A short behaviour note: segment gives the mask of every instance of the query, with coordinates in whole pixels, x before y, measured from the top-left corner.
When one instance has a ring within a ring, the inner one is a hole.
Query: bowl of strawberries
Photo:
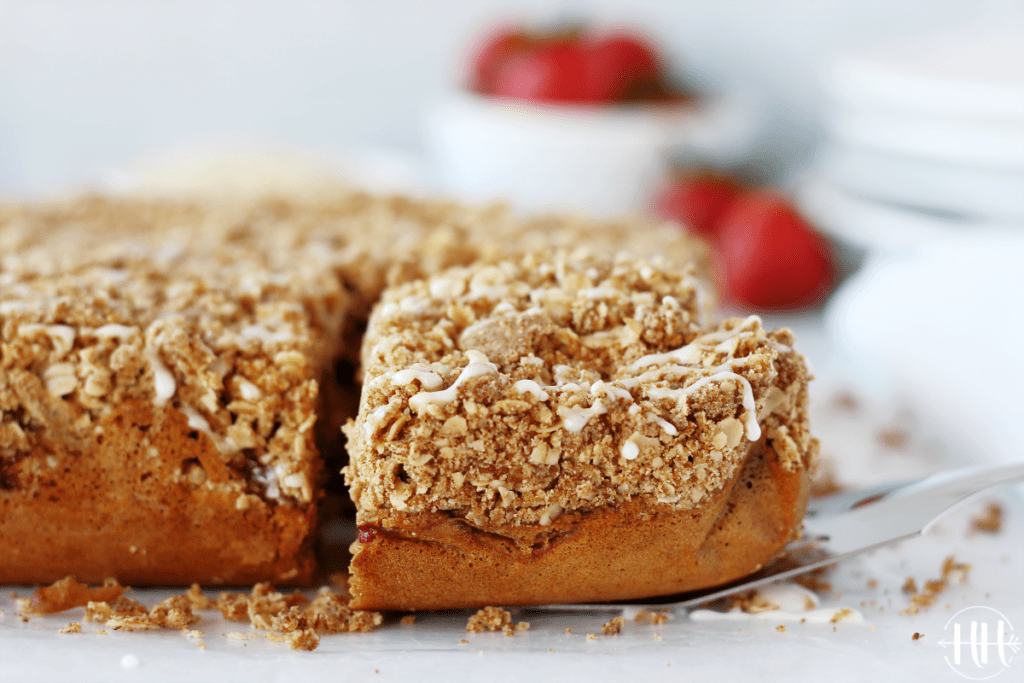
[[[428,112],[426,124],[428,150],[434,177],[442,189],[460,198],[478,201],[503,200],[522,210],[575,209],[594,215],[612,215],[642,208],[673,161],[673,153],[682,147],[695,148],[734,145],[751,131],[749,112],[728,98],[698,97],[677,83],[666,59],[649,39],[636,30],[574,27],[532,31],[522,26],[507,26],[490,33],[471,53],[464,80]]]

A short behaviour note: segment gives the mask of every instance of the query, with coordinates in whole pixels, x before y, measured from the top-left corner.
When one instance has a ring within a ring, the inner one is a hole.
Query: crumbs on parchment
[[[957,563],[954,556],[949,556],[944,561],[941,568],[941,574],[939,578],[926,580],[922,589],[917,590],[917,586],[912,577],[908,578],[902,590],[907,593],[912,593],[909,606],[905,609],[900,610],[900,614],[906,615],[918,614],[922,608],[928,608],[936,602],[938,596],[946,590],[952,578],[956,577],[961,584],[966,582],[969,573],[972,565],[965,563]]]
[[[602,625],[601,634],[604,635],[614,636],[619,634],[626,621],[622,615],[615,617]]]
[[[992,502],[987,505],[984,513],[971,519],[971,525],[969,530],[969,534],[983,533],[992,534],[996,534],[1001,531],[1003,523],[1003,508],[997,503]]]

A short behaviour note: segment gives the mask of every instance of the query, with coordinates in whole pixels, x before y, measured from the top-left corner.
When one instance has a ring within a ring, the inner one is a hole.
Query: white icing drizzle
[[[129,326],[111,323],[94,329],[88,328],[81,328],[80,333],[84,335],[91,335],[97,338],[104,339],[110,338],[125,339],[139,332],[139,328],[135,326]]]
[[[222,453],[229,453],[239,451],[238,446],[229,438],[221,436],[213,432],[206,418],[193,407],[189,405],[183,404],[178,407],[187,418],[187,423],[190,428],[202,432],[208,436]]]
[[[389,409],[389,404],[385,404],[377,407],[368,415],[364,424],[364,434],[369,438],[373,436],[379,428],[382,421]]]
[[[680,400],[693,394],[696,390],[713,382],[722,381],[731,379],[740,382],[743,388],[742,404],[744,409],[741,419],[744,425],[747,438],[752,441],[757,441],[760,437],[761,431],[756,418],[756,408],[750,383],[744,377],[732,372],[720,372],[713,375],[704,377],[685,388],[675,389],[652,388],[648,390],[648,394],[652,399],[670,398]]]
[[[606,396],[621,399],[632,402],[633,398],[629,391],[619,387],[606,383],[601,380],[597,380],[590,388],[590,394],[597,396]]]
[[[158,407],[163,407],[174,395],[176,391],[176,383],[173,375],[162,361],[157,350],[148,347],[145,351],[145,355],[151,367],[154,377],[154,404]]]
[[[497,315],[505,313],[512,313],[516,312],[516,308],[510,303],[506,301],[503,301],[495,306],[492,311],[492,315]]]
[[[443,380],[440,375],[430,371],[416,368],[409,368],[395,372],[390,378],[393,385],[400,386],[405,386],[412,383],[413,381],[418,380],[423,388],[429,391],[436,389],[443,384]]]
[[[243,377],[238,376],[238,381],[240,392],[243,400],[250,401],[260,400],[263,396],[262,391],[254,384]]]
[[[705,368],[699,364],[707,350],[732,355],[741,339],[752,334],[747,328],[754,324],[760,324],[759,316],[749,316],[735,329],[704,334],[689,344],[670,352],[643,356],[630,366],[634,371],[675,360],[675,364],[642,373],[637,377],[618,380],[626,388],[636,388],[642,382],[653,382],[661,380],[676,380],[698,371],[710,371],[714,374],[701,378],[686,388],[673,389],[654,387],[647,390],[648,396],[654,400],[669,398],[679,401],[689,396],[698,389],[712,382],[731,380],[737,380],[743,387],[742,405],[744,410],[741,419],[744,425],[746,437],[753,442],[760,438],[761,430],[757,422],[756,409],[751,385],[746,378],[731,371],[738,364],[742,363],[745,359],[730,358],[718,366]],[[676,427],[655,416],[655,421],[671,435],[677,433]]]
[[[470,362],[462,371],[454,383],[446,389],[440,391],[426,392],[421,392],[409,398],[409,405],[411,409],[418,413],[422,412],[430,405],[444,404],[457,400],[458,396],[458,388],[471,378],[497,373],[497,366],[489,362],[486,355],[476,350],[468,350],[466,355]]]
[[[674,360],[683,364],[695,364],[699,362],[704,352],[710,344],[717,345],[730,339],[746,335],[748,327],[754,323],[760,324],[760,317],[753,315],[747,318],[737,327],[731,330],[708,333],[699,337],[689,344],[670,352],[644,356],[630,365],[631,369],[638,369]]]
[[[243,338],[252,339],[256,339],[265,343],[277,343],[291,341],[295,339],[294,335],[290,331],[284,330],[272,331],[260,325],[249,325],[242,328],[240,333]]]
[[[586,288],[579,290],[578,294],[584,298],[593,300],[602,299],[609,299],[618,297],[621,293],[619,290],[609,287],[595,287],[591,288]]]
[[[671,423],[656,415],[651,415],[651,419],[663,429],[668,435],[674,436],[678,434],[677,428]]]
[[[599,415],[605,414],[609,411],[599,399],[589,408],[570,407],[562,406],[558,408],[556,412],[563,419],[561,427],[572,433],[580,433],[592,417]]]
[[[540,401],[548,401],[549,395],[542,389],[538,383],[532,380],[519,380],[513,384],[513,389],[521,394],[529,394]]]
[[[623,458],[627,460],[635,460],[639,455],[640,449],[634,438],[635,434],[622,444],[620,451]]]

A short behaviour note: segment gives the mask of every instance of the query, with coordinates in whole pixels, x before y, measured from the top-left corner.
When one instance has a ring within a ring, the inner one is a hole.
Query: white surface
[[[558,106],[480,97],[464,92],[453,92],[429,111],[426,119],[427,141],[433,174],[442,189],[458,197],[478,201],[506,200],[519,208],[530,211],[566,208],[599,215],[612,215],[643,208],[671,166],[671,152],[682,147],[698,158],[739,157],[749,145],[760,115],[752,99],[736,97],[703,99],[691,105],[654,105],[635,107],[589,106]]]

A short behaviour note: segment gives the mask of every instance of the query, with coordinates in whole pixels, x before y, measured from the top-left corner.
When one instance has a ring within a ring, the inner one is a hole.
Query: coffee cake
[[[357,358],[361,328],[382,289],[460,265],[491,262],[524,249],[586,244],[603,251],[663,252],[679,263],[704,262],[704,248],[671,229],[626,222],[597,224],[569,216],[520,220],[502,207],[471,207],[334,190],[313,196],[244,200],[83,197],[40,204],[0,204],[0,551],[0,583],[47,583],[70,574],[94,584],[112,576],[131,584],[309,583],[313,575],[312,539],[327,474],[343,466],[338,426],[355,411],[356,387],[338,381],[337,365]]]

